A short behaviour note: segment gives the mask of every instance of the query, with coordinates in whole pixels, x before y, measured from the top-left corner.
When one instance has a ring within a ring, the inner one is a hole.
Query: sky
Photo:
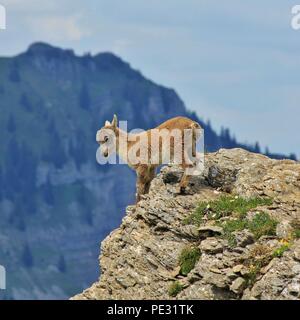
[[[249,1],[237,0],[218,1],[214,0],[84,0],[0,0],[0,4],[5,6],[7,14],[7,30],[0,30],[0,56],[12,56],[24,51],[32,42],[41,41],[65,48],[73,48],[78,55],[89,52],[93,54],[105,51],[113,52],[129,62],[133,68],[140,70],[146,77],[159,84],[174,88],[190,110],[194,110],[204,120],[209,120],[218,132],[222,126],[230,128],[240,142],[251,142],[259,141],[262,147],[269,146],[271,151],[287,153],[294,152],[300,157],[300,135],[298,131],[300,116],[300,30],[294,30],[291,25],[292,15],[291,8],[297,4],[296,0],[253,0]]]

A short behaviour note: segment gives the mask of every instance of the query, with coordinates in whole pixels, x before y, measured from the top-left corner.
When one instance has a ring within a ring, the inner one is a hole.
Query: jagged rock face
[[[277,247],[284,232],[295,218],[300,218],[300,164],[296,162],[272,160],[264,156],[247,152],[241,149],[226,150],[222,149],[218,152],[206,155],[205,171],[202,176],[193,177],[189,195],[177,195],[175,189],[182,173],[177,167],[165,167],[152,183],[150,193],[136,206],[128,207],[121,226],[110,234],[102,243],[100,261],[102,273],[100,280],[81,294],[72,299],[170,299],[168,292],[170,284],[176,280],[181,284],[182,290],[177,294],[176,299],[300,299],[300,240],[294,239],[289,248],[281,256],[273,257],[260,271],[252,285],[247,284],[247,269],[244,263],[257,245],[261,245],[272,250]],[[222,231],[219,227],[207,225],[200,228],[182,222],[196,208],[198,201],[214,200],[226,192],[245,197],[268,196],[274,198],[273,205],[263,207],[264,211],[278,220],[277,236],[271,237],[263,236],[256,241],[248,230],[239,231],[236,235],[237,246],[233,248],[220,235]],[[186,276],[179,275],[178,258],[183,248],[190,244],[198,246],[202,254],[192,271]]]

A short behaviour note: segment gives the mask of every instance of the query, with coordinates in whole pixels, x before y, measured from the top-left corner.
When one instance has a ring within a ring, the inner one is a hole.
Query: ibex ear
[[[115,115],[115,113],[111,124],[115,129],[117,126],[117,121],[118,123],[117,116]]]
[[[111,126],[111,123],[109,121],[105,121],[105,127],[110,126]]]

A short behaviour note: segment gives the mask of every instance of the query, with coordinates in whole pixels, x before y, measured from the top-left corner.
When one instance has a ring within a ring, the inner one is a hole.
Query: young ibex
[[[174,162],[181,165],[184,171],[179,187],[179,192],[183,193],[188,185],[191,174],[186,172],[196,167],[196,142],[199,137],[200,125],[196,122],[184,117],[176,117],[168,120],[157,127],[141,133],[133,134],[129,134],[118,127],[118,121],[116,115],[114,115],[112,122],[106,121],[104,126],[97,132],[96,139],[100,146],[102,156],[107,158],[115,151],[129,166],[135,170],[137,175],[136,191],[136,202],[140,202],[141,196],[149,192],[150,184],[155,176],[157,167],[163,164]],[[162,143],[167,140],[167,146]],[[144,157],[141,157],[144,149]],[[155,148],[155,141],[157,147]]]

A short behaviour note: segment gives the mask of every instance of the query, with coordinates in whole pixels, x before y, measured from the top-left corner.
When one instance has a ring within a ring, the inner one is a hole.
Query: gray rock
[[[224,241],[221,239],[214,238],[212,237],[213,238],[208,238],[202,241],[199,247],[201,251],[207,253],[211,254],[215,254],[223,252],[224,246]]]
[[[233,281],[233,282],[230,287],[230,290],[237,294],[241,294],[245,288],[246,286],[246,282],[244,278],[240,277]]]
[[[215,226],[204,226],[199,228],[198,229],[198,236],[203,239],[214,236],[223,234],[223,229],[221,227]]]
[[[294,247],[294,258],[299,261],[300,261],[300,241],[297,241]]]
[[[224,289],[228,287],[227,279],[224,275],[211,272],[206,272],[203,278],[203,280],[204,282],[218,288]]]
[[[300,289],[300,282],[294,282],[290,284],[287,287],[287,289],[289,293],[290,294],[294,296],[299,297]]]
[[[241,273],[242,269],[245,268],[244,265],[237,265],[233,267],[232,270],[234,273]]]
[[[163,182],[166,184],[174,184],[179,182],[182,176],[182,172],[178,171],[168,171],[170,172],[166,172],[163,176]]]
[[[248,245],[253,243],[254,241],[254,236],[250,231],[246,230],[241,230],[243,231],[239,231],[232,233],[234,234],[236,243],[238,247],[245,247]]]
[[[284,221],[280,223],[279,223],[276,228],[276,235],[280,238],[288,238],[291,234],[293,230],[293,229],[289,222],[288,221]]]

